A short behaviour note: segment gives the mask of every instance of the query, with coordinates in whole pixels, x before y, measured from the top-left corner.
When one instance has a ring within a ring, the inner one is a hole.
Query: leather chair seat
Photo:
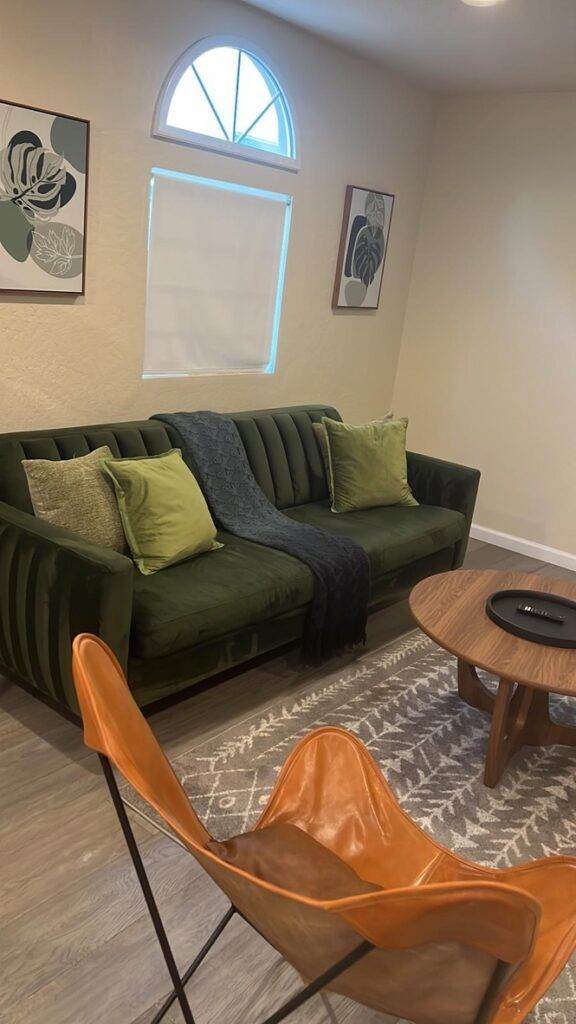
[[[224,842],[210,841],[206,847],[222,860],[239,868],[264,881],[283,888],[289,878],[291,888],[302,896],[318,900],[334,900],[378,891],[378,886],[365,881],[338,856],[299,827],[289,823],[279,823],[234,837]]]

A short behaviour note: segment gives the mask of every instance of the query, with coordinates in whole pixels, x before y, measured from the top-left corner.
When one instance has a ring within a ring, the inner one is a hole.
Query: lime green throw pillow
[[[178,448],[166,453],[150,457],[104,460],[101,467],[113,481],[124,531],[135,563],[143,574],[151,574],[168,566],[223,546],[216,541],[216,528],[203,495],[195,478],[184,462]]]
[[[326,429],[328,444],[330,472],[330,489],[332,497],[332,511],[337,513],[378,506],[395,505],[415,506],[419,503],[414,499],[407,481],[406,435],[408,422],[407,418],[376,421],[360,426],[346,424],[324,417],[322,421]]]

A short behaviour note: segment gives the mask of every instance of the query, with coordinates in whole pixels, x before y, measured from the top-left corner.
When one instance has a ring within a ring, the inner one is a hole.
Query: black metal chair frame
[[[185,987],[232,918],[236,914],[246,919],[232,904],[201,949],[184,973],[180,975],[139,850],[110,762],[105,756],[99,755],[106,781],[154,927],[173,986],[172,990],[149,1024],[159,1024],[174,1002],[178,1001],[186,1024],[196,1024],[186,993]],[[330,982],[375,948],[369,941],[363,941],[342,959],[330,967],[319,977],[287,1001],[260,1024],[278,1024],[325,987]]]

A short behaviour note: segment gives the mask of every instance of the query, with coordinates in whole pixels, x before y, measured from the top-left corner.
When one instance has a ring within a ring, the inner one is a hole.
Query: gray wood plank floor
[[[79,730],[16,687],[0,679],[0,1024],[146,1024],[171,986],[96,759],[84,748]],[[301,984],[295,972],[245,924],[236,920],[226,931],[189,988],[198,1024],[257,1024]],[[300,692],[315,674],[300,670],[295,654],[253,669],[154,717],[152,725],[170,757],[253,715],[281,696]],[[227,907],[225,899],[186,852],[137,817],[132,824],[182,970]],[[317,997],[289,1019],[295,1024],[387,1024],[387,1019],[351,1002],[331,996]],[[576,577],[569,571],[472,540],[465,565],[541,573],[557,578]],[[370,647],[377,647],[413,626],[405,601],[370,618]],[[167,1024],[182,1024],[179,1010],[166,1016]]]

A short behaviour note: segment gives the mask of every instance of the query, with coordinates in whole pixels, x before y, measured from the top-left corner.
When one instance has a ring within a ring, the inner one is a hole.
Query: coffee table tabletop
[[[443,648],[458,657],[458,694],[470,705],[491,715],[492,720],[485,775],[486,785],[493,786],[498,781],[506,764],[517,750],[526,745],[576,744],[576,727],[553,722],[549,714],[549,693],[576,697],[576,650],[550,647],[509,634],[489,619],[485,609],[487,598],[497,590],[522,589],[554,593],[576,601],[576,583],[536,575],[492,570],[457,570],[430,577],[417,584],[410,595],[410,608],[420,628]],[[498,691],[495,696],[479,678],[475,668],[483,669],[500,678]]]
[[[496,591],[506,589],[523,589],[554,593],[576,601],[576,584],[565,580],[557,580],[536,575],[490,570],[458,570],[427,578],[415,586],[410,596],[410,607],[419,626],[443,648],[468,662],[493,674],[533,687],[576,697],[576,650],[545,646],[510,634],[489,619],[485,609],[487,598]]]

